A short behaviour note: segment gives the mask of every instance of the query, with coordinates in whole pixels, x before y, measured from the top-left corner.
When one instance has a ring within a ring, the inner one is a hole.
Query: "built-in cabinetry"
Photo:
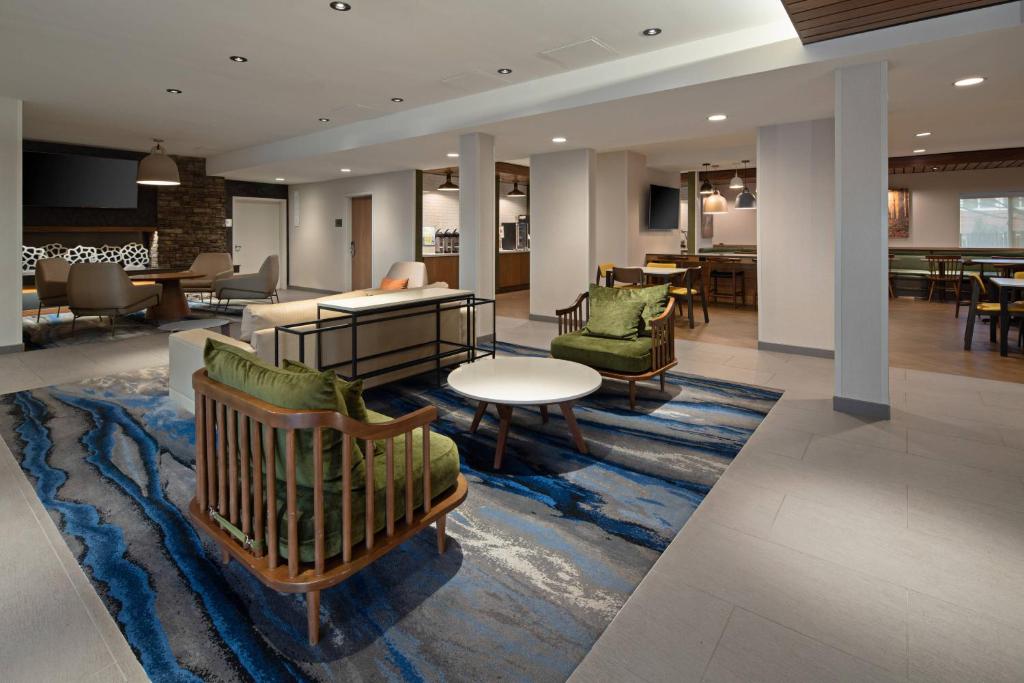
[[[445,282],[452,288],[459,288],[459,255],[455,254],[448,255],[424,255],[423,262],[426,263],[428,283]]]
[[[496,289],[498,292],[511,291],[528,288],[530,283],[530,251],[512,251],[510,252],[499,252],[498,261]]]

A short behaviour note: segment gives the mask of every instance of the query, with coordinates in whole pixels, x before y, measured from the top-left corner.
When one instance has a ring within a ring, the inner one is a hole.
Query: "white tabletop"
[[[985,264],[991,264],[1000,265],[998,264],[1015,265],[1024,264],[1024,258],[1018,258],[1008,257],[1004,258],[994,257],[984,257],[982,258],[968,258],[966,260],[972,263]]]
[[[500,357],[483,359],[463,365],[449,374],[447,383],[456,392],[468,398],[491,403],[509,405],[544,405],[571,401],[588,395],[600,388],[602,380],[597,371],[578,363],[552,358],[524,357]]]
[[[401,290],[362,297],[358,297],[321,301],[318,306],[327,309],[350,313],[372,311],[376,309],[407,304],[430,303],[440,300],[451,298],[463,298],[474,294],[473,290],[454,289],[439,287],[428,287],[405,290]]]
[[[999,277],[990,278],[990,281],[999,287],[1014,288],[1024,288],[1024,279],[1007,278]]]
[[[642,267],[641,269],[645,275],[656,276],[663,276],[668,277],[684,273],[686,272],[687,268],[648,267]]]

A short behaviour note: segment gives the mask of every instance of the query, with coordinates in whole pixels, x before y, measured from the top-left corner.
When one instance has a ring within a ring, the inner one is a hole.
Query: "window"
[[[998,248],[1006,247],[1015,248],[1024,248],[1024,193],[1003,193],[996,195],[961,195],[960,200],[960,246],[965,247]]]

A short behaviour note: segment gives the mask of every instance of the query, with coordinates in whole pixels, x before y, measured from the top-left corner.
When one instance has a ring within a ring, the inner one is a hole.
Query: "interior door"
[[[281,252],[283,202],[279,200],[272,201],[240,198],[234,198],[233,203],[232,237],[233,241],[233,258],[241,273],[257,272],[267,256],[274,254],[280,255],[283,266],[284,256]]]
[[[352,290],[369,288],[373,286],[372,277],[372,198],[368,196],[351,198],[351,207],[352,237],[350,246],[352,283]]]

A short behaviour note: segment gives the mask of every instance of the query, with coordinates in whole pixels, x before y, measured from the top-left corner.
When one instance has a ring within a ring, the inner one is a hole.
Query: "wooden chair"
[[[693,298],[699,295],[705,324],[709,324],[709,316],[706,297],[705,298],[701,266],[686,266],[686,272],[675,277],[669,288],[669,295],[677,301],[685,300],[687,304],[687,311],[689,328],[694,329]],[[679,267],[675,263],[663,262],[647,262],[647,268],[674,268]]]
[[[650,322],[650,367],[641,372],[629,373],[595,367],[599,374],[604,377],[628,382],[629,405],[631,410],[635,410],[636,398],[635,385],[637,381],[646,381],[660,375],[660,390],[665,391],[665,373],[677,364],[674,343],[674,299],[669,298],[665,310]],[[571,307],[556,310],[559,335],[552,343],[552,356],[581,363],[584,358],[559,352],[556,343],[561,337],[572,337],[585,327],[589,317],[589,293],[583,292]],[[632,343],[627,340],[621,340],[621,344],[626,348]],[[602,339],[602,342],[619,341]]]
[[[959,298],[960,290],[960,279],[962,275],[962,258],[958,255],[953,256],[945,255],[926,255],[926,260],[929,272],[927,279],[929,284],[928,301],[932,301],[933,295],[938,285],[940,295],[943,299],[951,286],[955,295]]]
[[[630,287],[641,286],[644,282],[644,274],[642,268],[636,267],[616,267],[612,268],[608,281],[608,286],[616,286],[616,283],[621,283],[625,286]]]
[[[218,543],[224,564],[232,558],[269,588],[286,593],[306,593],[308,638],[311,645],[318,644],[320,591],[337,585],[408,540],[432,523],[436,523],[438,552],[445,552],[445,516],[467,498],[467,481],[460,473],[454,485],[442,493],[430,490],[430,425],[437,417],[436,407],[425,407],[388,422],[369,424],[329,410],[298,411],[276,407],[208,378],[205,368],[194,373],[196,442],[196,493],[188,508],[192,523]],[[322,447],[325,428],[342,433],[341,494],[342,535],[341,554],[326,558],[324,473]],[[296,461],[296,431],[311,431],[313,448],[314,562],[300,563]],[[394,459],[395,437],[404,436],[404,472],[413,472],[413,431],[422,435],[423,505],[414,509],[413,486],[404,486],[404,500],[397,500]],[[353,443],[362,442],[366,468],[365,522],[364,541],[353,545],[352,465]],[[375,532],[374,440],[385,440],[386,473],[385,527]],[[287,557],[279,557],[278,495],[284,495],[287,525]],[[284,432],[284,453],[276,452],[276,434]],[[287,475],[283,483],[275,475],[279,466]]]
[[[606,281],[609,271],[610,273],[615,267],[613,263],[602,263],[597,265],[597,270],[595,280],[595,284],[600,285]]]
[[[971,272],[970,279],[972,283],[971,292],[971,298],[965,331],[964,344],[964,350],[970,350],[973,338],[975,321],[977,317],[982,316],[988,317],[990,330],[990,341],[994,343],[997,341],[997,329],[999,325],[1000,311],[999,303],[980,300],[987,294],[986,286],[980,275]],[[1008,312],[1011,318],[1024,316],[1024,302],[1011,302],[1008,307]],[[1024,334],[1023,328],[1021,334]]]
[[[731,296],[734,308],[746,303],[746,281],[745,272],[740,267],[741,258],[733,257],[713,257],[708,259],[712,284],[711,294],[717,304],[720,296]],[[729,287],[722,292],[722,283],[728,283]]]

